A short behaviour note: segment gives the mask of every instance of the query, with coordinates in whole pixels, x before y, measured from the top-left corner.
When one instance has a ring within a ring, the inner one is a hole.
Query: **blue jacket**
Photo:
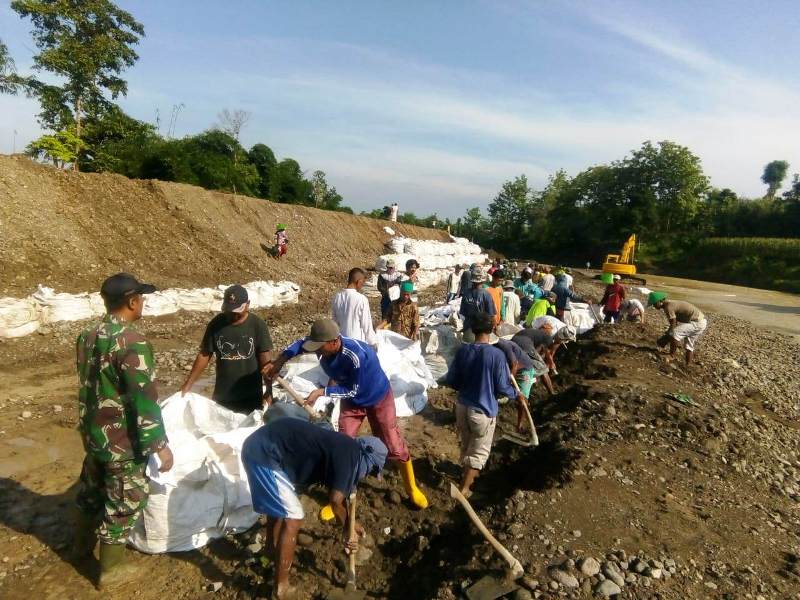
[[[496,417],[498,413],[497,396],[517,397],[516,390],[511,383],[509,367],[504,352],[489,344],[464,344],[459,349],[446,375],[447,384],[458,391],[458,401],[466,406],[480,411],[490,417]]]
[[[345,399],[359,407],[371,407],[379,403],[391,389],[389,381],[380,364],[376,353],[367,343],[351,338],[341,336],[342,347],[338,353],[331,357],[320,357],[320,364],[328,377],[335,380],[338,385],[325,387],[325,395],[332,398]],[[296,341],[284,351],[283,355],[290,359],[304,352],[301,345],[307,340],[305,338]]]
[[[552,291],[556,296],[556,301],[555,305],[557,310],[571,310],[570,300],[579,302],[584,301],[582,297],[570,289],[567,284],[567,279],[557,279]]]

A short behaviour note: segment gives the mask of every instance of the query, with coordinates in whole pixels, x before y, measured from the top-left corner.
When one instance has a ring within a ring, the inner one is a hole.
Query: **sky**
[[[772,0],[768,3],[734,0],[649,2],[563,1],[366,1],[169,0],[125,0],[117,3],[144,25],[146,36],[136,48],[141,59],[124,74],[130,90],[120,104],[133,117],[155,123],[159,115],[161,132],[166,135],[173,107],[181,105],[174,128],[178,138],[212,127],[223,108],[251,111],[252,117],[241,135],[244,146],[266,142],[279,158],[294,157],[308,174],[321,168],[348,204],[359,212],[398,202],[403,212],[454,218],[475,206],[485,208],[506,181],[524,173],[538,190],[558,168],[574,175],[591,166],[623,158],[646,140],[679,142],[699,156],[712,185],[752,197],[765,194],[760,177],[767,161],[789,160],[791,173],[800,171],[800,75],[795,62],[800,53],[800,12],[795,1]],[[18,151],[41,133],[36,121],[36,101],[0,95],[0,152]],[[29,73],[35,48],[30,37],[30,25],[10,9],[8,0],[0,0],[0,33],[21,73]]]

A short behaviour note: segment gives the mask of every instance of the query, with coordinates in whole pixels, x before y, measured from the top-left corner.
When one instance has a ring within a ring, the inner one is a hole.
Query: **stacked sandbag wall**
[[[36,291],[25,299],[5,298],[0,299],[0,338],[12,338],[25,336],[37,330],[41,325],[58,322],[83,320],[102,316],[106,311],[100,294],[96,292],[75,294],[57,293],[52,289],[40,285]],[[213,312],[220,311],[224,290],[229,286],[220,285],[215,288],[181,289],[167,289],[147,295],[143,314],[147,316],[157,316],[174,313],[179,310]],[[299,302],[299,285],[289,281],[255,281],[245,284],[252,309],[268,308]]]

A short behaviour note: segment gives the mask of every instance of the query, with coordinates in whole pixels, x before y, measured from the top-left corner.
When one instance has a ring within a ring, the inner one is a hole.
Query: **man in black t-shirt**
[[[358,482],[368,475],[378,475],[384,466],[388,451],[380,438],[365,436],[354,439],[344,434],[328,430],[298,418],[282,418],[259,428],[245,440],[242,451],[242,459],[249,483],[254,510],[268,517],[266,538],[276,567],[273,598],[291,597],[293,590],[289,585],[289,574],[294,555],[297,536],[304,513],[298,494],[310,485],[319,484],[328,488],[330,507],[343,528],[346,548],[353,553],[358,547],[358,538],[364,535],[363,526],[354,523],[357,538],[349,539],[348,532],[347,511],[345,500],[355,488]]]
[[[249,312],[249,301],[247,291],[242,285],[233,285],[225,291],[221,314],[214,317],[207,326],[199,351],[189,375],[181,388],[181,393],[186,394],[209,363],[212,355],[216,356],[216,376],[213,399],[223,406],[233,411],[247,414],[271,402],[271,382],[267,382],[266,393],[262,392],[262,381],[261,368],[271,361],[272,342],[266,322],[258,316]]]

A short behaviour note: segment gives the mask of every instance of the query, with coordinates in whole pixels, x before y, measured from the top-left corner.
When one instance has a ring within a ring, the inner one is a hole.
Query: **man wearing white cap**
[[[378,278],[377,288],[381,296],[380,306],[381,314],[381,319],[385,318],[391,302],[393,298],[392,288],[397,287],[395,299],[399,297],[399,285],[403,277],[402,273],[397,272],[396,267],[396,263],[394,259],[388,259],[386,263],[385,271],[380,274]]]

